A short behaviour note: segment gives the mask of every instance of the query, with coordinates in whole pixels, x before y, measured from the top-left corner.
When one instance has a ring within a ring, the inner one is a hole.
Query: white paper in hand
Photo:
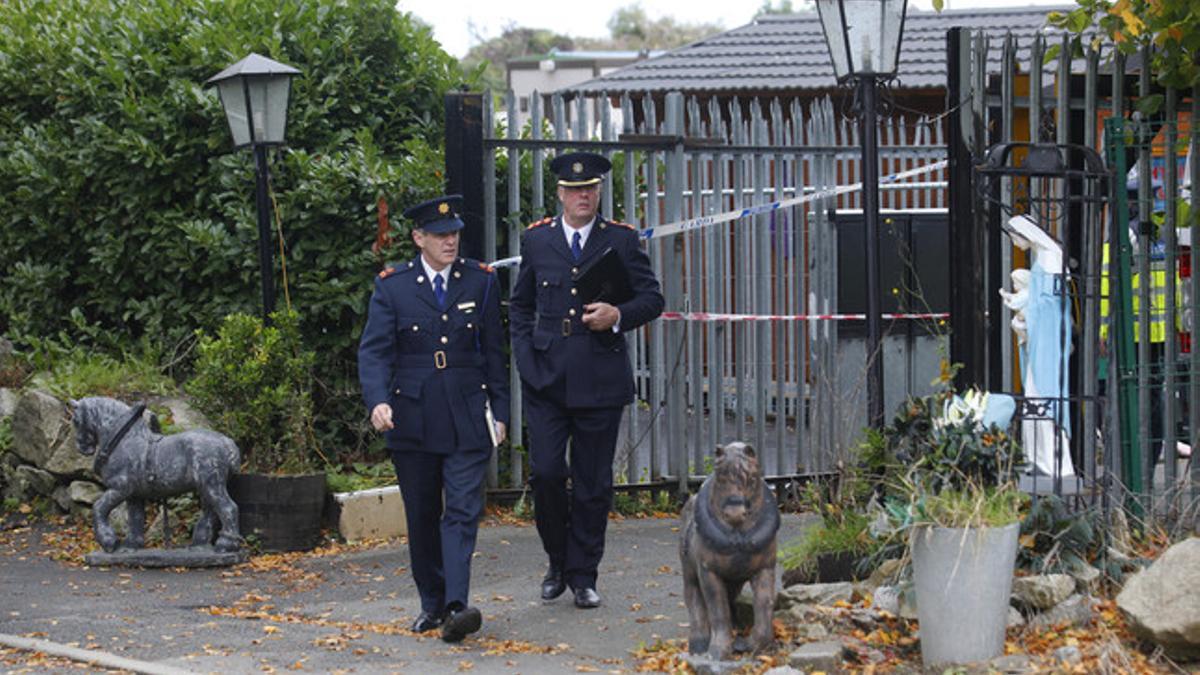
[[[485,423],[488,430],[493,448],[498,447],[499,440],[496,423],[489,400],[485,400]]]

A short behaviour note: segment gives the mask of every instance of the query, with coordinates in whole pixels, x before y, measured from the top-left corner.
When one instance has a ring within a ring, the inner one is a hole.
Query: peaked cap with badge
[[[416,227],[428,233],[438,234],[456,231],[463,229],[464,224],[459,215],[463,199],[461,195],[453,194],[422,202],[407,209],[403,213],[404,217],[414,220]]]
[[[602,181],[602,176],[611,170],[611,162],[603,156],[588,152],[573,152],[562,154],[553,159],[550,164],[550,170],[558,176],[558,185],[564,187],[582,187],[596,184]]]

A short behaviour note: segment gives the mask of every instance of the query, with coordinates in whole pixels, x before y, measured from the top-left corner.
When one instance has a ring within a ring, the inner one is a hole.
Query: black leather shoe
[[[412,625],[412,631],[417,632],[425,632],[433,630],[440,627],[443,623],[443,616],[439,614],[435,614],[422,611]]]
[[[591,588],[578,588],[574,590],[574,603],[577,608],[586,609],[597,608],[602,604],[601,597],[595,589]]]
[[[541,587],[541,598],[546,601],[552,600],[560,596],[566,589],[566,585],[561,568],[551,565],[543,580]]]
[[[468,606],[460,609],[452,609],[448,614],[441,631],[441,639],[448,643],[456,643],[462,641],[466,636],[479,630],[482,623],[482,617],[480,612],[477,608]]]

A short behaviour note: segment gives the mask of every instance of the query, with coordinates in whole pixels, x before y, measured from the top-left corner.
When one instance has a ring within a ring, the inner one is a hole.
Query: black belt
[[[548,317],[543,317],[539,320],[538,327],[541,331],[550,332],[555,334],[564,336],[589,334],[593,332],[590,328],[585,325],[578,317],[564,317],[560,319],[552,319]]]
[[[401,368],[424,368],[432,365],[435,369],[458,368],[473,368],[482,367],[484,363],[482,355],[476,352],[447,351],[439,350],[429,354],[404,354],[399,356],[397,365]]]

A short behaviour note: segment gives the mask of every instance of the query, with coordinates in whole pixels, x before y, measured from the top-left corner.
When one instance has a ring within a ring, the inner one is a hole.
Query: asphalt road
[[[409,574],[407,548],[395,541],[370,549],[352,548],[321,556],[306,554],[285,561],[262,556],[236,568],[184,570],[89,568],[52,560],[39,532],[6,533],[6,546],[0,547],[0,633],[35,638],[201,673],[257,673],[291,669],[310,672],[407,673],[517,673],[628,672],[637,665],[631,651],[660,640],[685,638],[687,620],[678,561],[676,519],[612,520],[598,585],[605,604],[597,610],[578,610],[568,594],[548,604],[537,596],[546,561],[532,525],[489,525],[480,529],[471,593],[484,615],[483,630],[459,645],[447,645],[436,638],[410,635],[406,629],[420,606]],[[805,523],[799,516],[786,515],[779,542],[798,536]]]

